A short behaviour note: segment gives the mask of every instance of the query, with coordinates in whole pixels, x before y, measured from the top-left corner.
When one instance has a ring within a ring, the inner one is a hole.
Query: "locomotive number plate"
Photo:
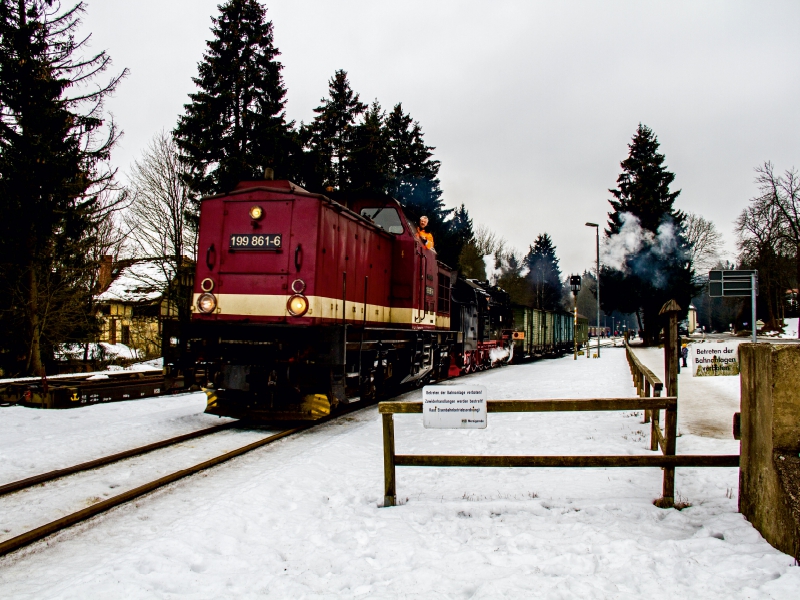
[[[282,238],[282,234],[231,234],[230,239],[230,250],[276,250],[281,248]]]

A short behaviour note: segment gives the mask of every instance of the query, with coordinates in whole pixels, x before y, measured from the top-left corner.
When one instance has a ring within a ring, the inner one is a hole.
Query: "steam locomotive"
[[[202,199],[191,321],[163,334],[166,387],[200,387],[207,391],[207,413],[231,417],[270,420],[310,420],[322,418],[349,404],[369,400],[405,386],[417,386],[535,355],[556,354],[572,349],[572,316],[512,306],[508,293],[487,283],[461,278],[420,241],[416,228],[397,201],[389,197],[363,198],[344,203],[305,190],[287,180],[242,181],[232,192]]]

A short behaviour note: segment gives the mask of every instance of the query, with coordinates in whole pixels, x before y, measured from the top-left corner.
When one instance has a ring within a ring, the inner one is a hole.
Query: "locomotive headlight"
[[[304,296],[299,294],[295,294],[290,297],[287,303],[287,310],[292,316],[299,317],[303,316],[307,311],[309,307],[308,299]]]
[[[198,298],[197,303],[197,307],[199,311],[203,313],[208,314],[212,313],[215,309],[217,305],[217,301],[214,295],[210,293],[204,293]]]
[[[249,215],[251,219],[256,220],[260,220],[263,216],[263,211],[262,207],[256,205],[251,207],[249,211]]]

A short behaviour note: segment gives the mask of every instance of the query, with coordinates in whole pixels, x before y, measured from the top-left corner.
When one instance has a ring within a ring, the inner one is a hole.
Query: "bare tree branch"
[[[502,250],[506,243],[504,239],[496,234],[484,225],[480,225],[475,229],[474,242],[479,254],[483,256],[493,255]]]
[[[126,220],[131,239],[139,256],[169,258],[177,268],[184,255],[194,260],[196,243],[195,234],[186,227],[184,215],[191,205],[188,190],[182,182],[186,169],[178,159],[177,148],[169,135],[163,131],[154,137],[140,161],[136,161],[131,173],[131,187],[132,201]]]
[[[684,235],[690,247],[690,256],[696,273],[703,275],[719,262],[722,248],[722,237],[714,223],[697,214],[686,211],[684,222]]]

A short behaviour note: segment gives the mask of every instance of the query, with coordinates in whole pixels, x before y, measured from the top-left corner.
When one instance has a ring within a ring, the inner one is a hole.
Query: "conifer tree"
[[[531,302],[533,307],[546,310],[555,310],[560,308],[563,291],[559,261],[556,255],[556,249],[548,233],[538,235],[525,258],[525,264],[528,270],[527,277],[531,292]]]
[[[496,263],[500,271],[495,284],[500,287],[508,293],[510,298],[513,303],[523,305],[529,305],[532,299],[531,294],[531,289],[523,274],[525,267],[525,262],[515,250],[504,251],[498,256],[496,256]]]
[[[617,180],[618,188],[609,190],[615,199],[609,201],[614,210],[609,216],[609,228],[606,235],[618,234],[622,226],[621,213],[630,213],[638,218],[643,228],[653,232],[669,217],[679,226],[683,223],[683,213],[673,210],[673,203],[680,194],[680,190],[673,192],[668,188],[676,178],[674,174],[666,170],[664,164],[665,156],[658,153],[659,143],[653,131],[640,123],[629,147],[629,157],[621,162],[622,171]]]
[[[460,274],[469,279],[477,279],[483,281],[487,279],[486,269],[484,259],[484,255],[480,253],[476,243],[473,240],[464,244],[458,258],[458,267]]]
[[[463,202],[460,207],[453,210],[451,219],[445,222],[446,227],[442,235],[441,243],[437,242],[438,259],[449,266],[461,269],[462,250],[474,240],[473,222]]]
[[[402,110],[402,104],[397,104],[386,118],[386,125],[389,148],[391,177],[388,192],[403,204],[415,218],[424,215],[428,216],[430,223],[429,228],[434,235],[441,234],[448,229],[445,224],[453,209],[446,209],[441,198],[442,194],[438,177],[440,162],[432,158],[434,148],[426,145],[421,126]]]
[[[385,193],[388,184],[389,172],[386,132],[384,125],[385,113],[376,99],[364,114],[362,122],[353,128],[353,134],[350,140],[349,152],[345,160],[345,171],[347,175],[349,191],[359,193],[377,192],[381,194]]]
[[[434,235],[439,259],[453,266],[457,265],[462,248],[472,235],[471,222],[464,206],[456,219],[452,210],[444,207],[438,174],[440,163],[433,159],[433,148],[426,145],[420,125],[397,104],[387,116],[376,99],[370,107],[361,102],[359,94],[353,91],[345,71],[337,70],[329,82],[329,94],[314,111],[316,115],[312,123],[301,127],[301,135],[306,149],[303,182],[307,188],[324,192],[339,192],[345,195],[372,193],[389,195],[401,202],[410,218],[416,222],[423,214],[429,218],[428,230]]]
[[[614,211],[609,213],[607,243],[614,244],[614,238],[627,224],[636,223],[640,229],[635,229],[637,241],[622,259],[621,264],[602,265],[600,276],[601,301],[603,310],[609,314],[615,310],[624,313],[637,313],[643,316],[644,340],[648,345],[656,343],[661,326],[658,312],[665,302],[674,298],[685,312],[696,289],[692,282],[693,274],[688,245],[682,233],[683,214],[672,206],[680,191],[671,191],[670,186],[676,176],[664,167],[665,156],[658,152],[659,144],[654,132],[640,123],[629,147],[629,155],[621,164],[622,170],[617,180],[618,188],[609,190],[614,198],[609,201]]]
[[[91,313],[91,283],[96,265],[89,258],[97,229],[113,204],[103,206],[97,196],[111,185],[114,174],[106,162],[119,134],[112,120],[103,118],[103,101],[115,88],[125,72],[102,83],[97,79],[111,64],[106,52],[83,56],[88,38],[75,39],[84,3],[65,10],[48,0],[0,0],[0,211],[4,217],[0,222],[0,363],[6,373],[25,372],[41,376],[59,343],[78,341],[96,326]]]
[[[593,271],[584,270],[581,276],[581,288],[578,294],[577,301],[579,315],[583,316],[589,319],[590,325],[594,325],[596,320],[596,294],[597,288],[596,281],[596,277]]]
[[[198,76],[193,79],[199,91],[189,95],[190,100],[173,133],[183,161],[189,169],[187,183],[196,196],[229,191],[241,180],[261,178],[266,167],[274,169],[276,176],[282,178],[295,178],[299,169],[300,149],[292,121],[287,123],[284,109],[286,91],[281,73],[283,66],[277,59],[280,53],[274,45],[272,21],[266,21],[266,9],[256,0],[229,0],[219,7],[220,15],[212,20],[213,38],[207,42],[207,49],[198,67]]]
[[[316,115],[313,121],[306,128],[307,145],[312,156],[314,181],[309,186],[313,188],[318,186],[325,190],[334,191],[350,191],[351,185],[348,169],[348,159],[353,147],[357,120],[367,109],[367,105],[361,102],[358,94],[352,90],[346,71],[338,69],[329,82],[329,96],[320,100],[321,105],[314,109]],[[373,126],[376,118],[373,114]]]

